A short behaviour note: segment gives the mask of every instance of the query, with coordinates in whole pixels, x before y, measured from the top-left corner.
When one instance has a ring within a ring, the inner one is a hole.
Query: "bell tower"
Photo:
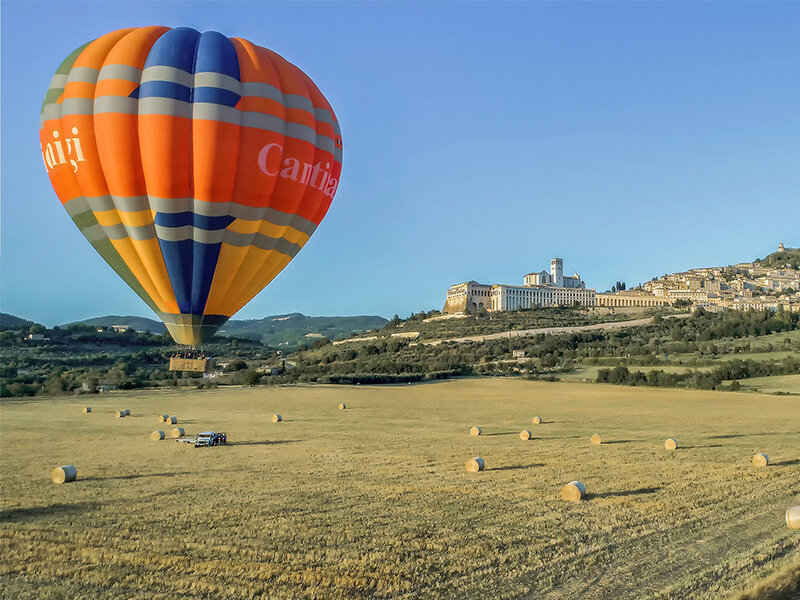
[[[564,287],[563,272],[563,258],[552,258],[550,262],[550,268],[552,283],[555,287]]]

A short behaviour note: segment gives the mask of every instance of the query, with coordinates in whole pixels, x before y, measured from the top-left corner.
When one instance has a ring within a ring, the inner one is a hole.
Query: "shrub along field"
[[[4,597],[21,599],[100,598],[393,598],[714,599],[731,597],[775,572],[790,573],[800,559],[800,532],[787,529],[783,520],[786,507],[800,503],[799,405],[796,397],[571,383],[551,383],[495,378],[377,387],[322,386],[119,392],[96,397],[4,401],[0,406],[2,428],[0,540],[0,584]],[[188,434],[210,429],[228,433],[229,447],[195,449],[192,445],[148,439],[161,413],[175,415]],[[575,478],[585,483],[589,496],[579,504],[560,501],[559,488]],[[78,466],[78,482],[56,486],[49,481],[50,469],[63,464]],[[486,471],[467,474],[463,463],[476,454],[486,459]],[[765,468],[751,466],[755,451],[767,453],[775,465]],[[663,448],[666,437],[675,437],[681,447],[672,453]],[[591,445],[588,437],[598,431],[608,443]],[[131,408],[130,417],[114,418],[114,409]],[[517,435],[526,427],[535,437],[526,443]],[[80,402],[92,403],[93,413],[82,415]],[[480,438],[468,434],[473,424],[483,428]],[[284,415],[281,423],[270,422],[274,412]],[[536,414],[545,420],[540,426],[530,424]]]

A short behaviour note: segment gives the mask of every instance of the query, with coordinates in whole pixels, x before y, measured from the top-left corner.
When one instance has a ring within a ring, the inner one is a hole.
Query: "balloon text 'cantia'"
[[[307,185],[320,190],[324,192],[325,196],[331,198],[335,195],[338,184],[338,179],[330,177],[331,162],[326,162],[324,168],[321,161],[314,164],[300,161],[296,158],[292,157],[285,158],[282,163],[283,168],[275,167],[271,171],[268,164],[270,152],[275,150],[279,158],[283,153],[283,147],[277,143],[271,143],[264,146],[258,154],[258,164],[261,171],[271,177],[277,176]]]

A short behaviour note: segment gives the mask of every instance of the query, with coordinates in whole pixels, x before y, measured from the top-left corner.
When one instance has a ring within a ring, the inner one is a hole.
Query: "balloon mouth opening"
[[[229,317],[220,315],[187,315],[161,314],[161,318],[175,343],[181,346],[194,349],[211,340],[222,325],[227,321]]]

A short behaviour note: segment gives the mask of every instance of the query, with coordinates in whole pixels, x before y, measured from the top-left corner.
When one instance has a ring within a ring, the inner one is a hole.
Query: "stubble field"
[[[490,379],[474,379],[411,386],[251,388],[111,394],[98,397],[3,402],[0,406],[1,449],[0,580],[3,597],[24,599],[89,598],[401,598],[725,599],[765,576],[800,562],[800,532],[785,528],[785,508],[800,503],[800,401],[794,397]],[[195,449],[190,445],[149,439],[162,413],[177,416],[188,434],[210,429],[228,433],[229,447]],[[558,496],[561,486],[574,479],[584,482],[590,495],[580,504],[562,502]],[[80,470],[78,482],[58,486],[48,480],[52,467],[72,463]],[[465,473],[464,463],[475,454],[485,458],[485,472]],[[749,462],[755,451],[769,453],[773,466],[758,469]],[[671,453],[662,446],[666,437],[676,437],[681,448]],[[594,447],[588,437],[597,431],[610,443]],[[117,420],[112,411],[130,407],[133,415]],[[526,427],[536,438],[525,443],[517,434]],[[482,426],[484,436],[469,436],[472,425]],[[81,414],[82,403],[93,405],[92,414]],[[274,412],[283,414],[284,423],[271,423]],[[546,422],[532,426],[536,414]]]

